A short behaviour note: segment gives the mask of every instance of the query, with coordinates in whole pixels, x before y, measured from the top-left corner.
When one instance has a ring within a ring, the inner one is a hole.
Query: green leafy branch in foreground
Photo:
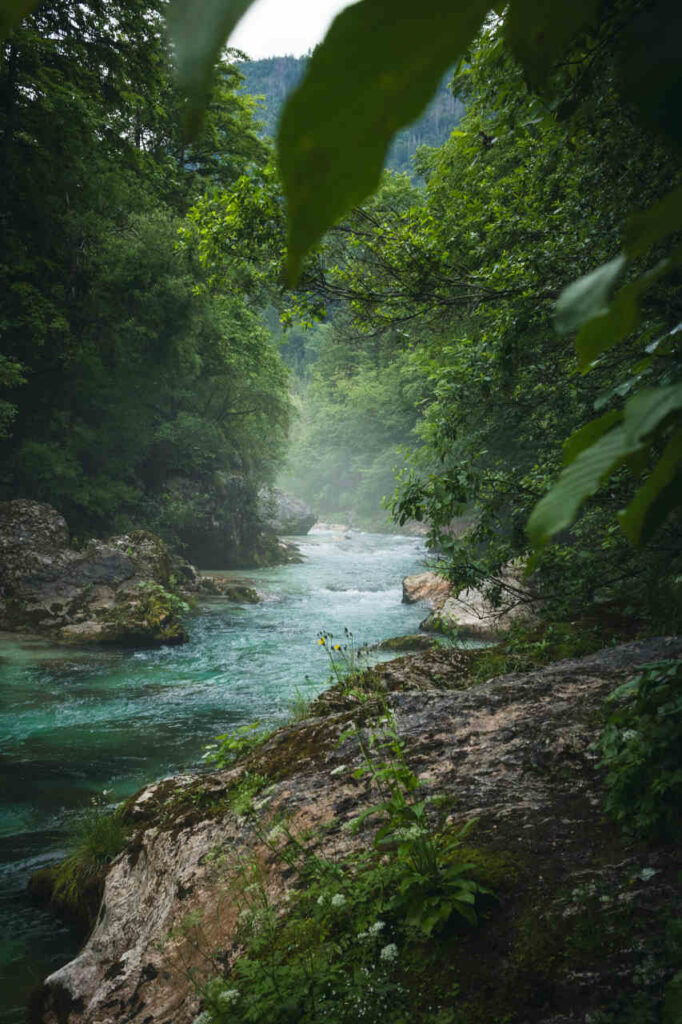
[[[646,346],[631,384],[635,392],[622,409],[609,411],[574,433],[564,444],[564,469],[558,481],[534,509],[528,524],[529,537],[537,546],[572,524],[581,505],[624,463],[635,473],[647,467],[652,453],[658,453],[656,465],[637,491],[627,508],[619,513],[619,523],[634,545],[648,539],[673,509],[682,504],[682,381],[674,379],[656,388],[637,387],[655,360],[672,356],[682,324],[678,323]],[[682,188],[677,188],[655,206],[631,220],[627,234],[625,252],[569,286],[560,297],[556,312],[557,329],[563,333],[578,329],[575,346],[583,373],[597,365],[601,355],[632,335],[639,325],[641,299],[656,281],[677,271],[682,263],[682,247],[678,247],[612,294],[629,265],[671,236],[682,231]]]

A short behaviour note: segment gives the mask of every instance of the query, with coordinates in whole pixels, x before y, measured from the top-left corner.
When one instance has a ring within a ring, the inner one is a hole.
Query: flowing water
[[[425,551],[420,539],[317,529],[299,543],[306,562],[247,574],[266,597],[259,605],[239,606],[215,598],[205,602],[189,623],[190,644],[150,651],[74,651],[16,637],[0,640],[0,1024],[24,1022],[27,994],[45,977],[77,952],[76,935],[44,909],[34,906],[25,892],[28,879],[33,871],[64,856],[70,820],[106,789],[112,801],[120,800],[150,781],[200,762],[203,747],[216,735],[256,719],[269,726],[287,720],[296,691],[311,697],[327,686],[328,668],[325,652],[316,641],[321,630],[343,637],[344,628],[350,629],[360,645],[416,631],[424,608],[401,604],[401,577],[418,570]]]

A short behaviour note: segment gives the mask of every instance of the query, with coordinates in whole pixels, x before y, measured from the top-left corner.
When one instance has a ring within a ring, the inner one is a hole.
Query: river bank
[[[189,644],[145,651],[63,649],[36,638],[4,637],[0,646],[0,730],[3,736],[2,775],[3,808],[0,823],[0,898],[3,914],[0,978],[0,1019],[9,1024],[24,1022],[23,1004],[31,988],[77,952],[78,937],[26,897],[28,878],[35,871],[63,858],[74,818],[105,789],[112,804],[124,799],[150,781],[200,763],[203,746],[215,736],[258,718],[270,727],[287,721],[297,689],[310,698],[326,686],[328,661],[316,641],[321,630],[339,634],[351,628],[359,645],[415,631],[424,609],[401,604],[401,578],[419,568],[425,553],[421,539],[320,530],[297,540],[306,559],[302,564],[252,571],[247,577],[264,595],[260,605],[238,605],[210,596],[187,621]]]
[[[676,1024],[681,973],[679,860],[676,846],[632,840],[605,818],[603,780],[594,746],[601,729],[604,700],[644,664],[682,658],[682,638],[658,638],[614,647],[583,658],[561,661],[534,672],[506,675],[476,685],[470,673],[478,655],[460,650],[430,652],[368,671],[351,690],[339,684],[312,705],[304,722],[283,727],[228,768],[199,778],[181,777],[145,789],[125,808],[132,839],[109,871],[95,930],[81,955],[51,977],[33,1005],[33,1020],[42,1024],[110,1024],[137,1021],[180,1024],[251,1020],[446,1022],[450,1024],[618,1024],[648,1021]],[[413,857],[426,838],[442,858],[437,889]],[[432,806],[407,829],[398,794],[412,792],[412,808]],[[383,821],[391,841],[378,860],[367,859]],[[245,783],[259,780],[245,803]],[[400,901],[414,887],[417,902]],[[269,1016],[248,1016],[259,1005]]]

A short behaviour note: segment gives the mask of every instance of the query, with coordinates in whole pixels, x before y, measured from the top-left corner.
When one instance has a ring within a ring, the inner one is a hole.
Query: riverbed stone
[[[420,630],[429,631],[468,638],[493,641],[504,635],[514,621],[532,621],[533,615],[531,608],[522,603],[512,606],[508,604],[501,608],[495,608],[481,591],[471,588],[450,596],[430,613],[420,624]]]
[[[105,540],[91,540],[82,551],[70,547],[68,529],[64,518],[53,508],[26,498],[0,504],[0,629],[45,634],[58,641],[85,644],[115,644],[142,646],[183,642],[188,636],[178,617],[176,604],[165,588],[170,582],[172,559],[164,542],[148,531],[135,531]]]
[[[278,488],[264,488],[259,495],[262,519],[266,528],[277,535],[292,536],[302,536],[308,533],[317,521],[317,517],[310,507],[301,499],[289,494]]]
[[[660,915],[682,916],[677,850],[634,847],[603,816],[603,776],[595,749],[605,698],[644,663],[682,656],[682,638],[661,638],[614,647],[584,658],[562,661],[532,673],[504,675],[477,686],[394,691],[386,695],[408,763],[426,790],[450,798],[452,827],[477,819],[467,838],[474,855],[499,864],[498,901],[478,930],[466,933],[451,967],[460,987],[460,1002],[477,1007],[477,1021],[517,1020],[529,1024],[586,1024],[631,984],[643,938]],[[259,837],[280,814],[293,834],[333,822],[316,833],[316,853],[333,861],[372,843],[372,829],[352,830],[345,826],[377,798],[366,772],[355,776],[364,756],[359,742],[347,729],[352,713],[312,707],[314,718],[277,730],[264,745],[230,770],[168,780],[147,788],[130,801],[126,811],[138,828],[127,849],[111,864],[94,930],[80,955],[48,978],[32,1005],[35,1024],[191,1024],[201,1009],[200,985],[221,966],[227,972],[240,951],[235,935],[239,904],[229,883],[231,867],[242,857],[257,858],[270,905],[283,908],[296,877],[265,849]],[[233,814],[225,797],[247,770],[268,775],[272,782],[259,804],[259,828]],[[608,957],[599,949],[578,955],[567,940],[612,919],[617,910],[624,928],[609,932]],[[419,655],[422,675],[428,677],[430,657],[436,659],[439,673],[447,673],[447,652]],[[462,652],[452,652],[459,675]]]
[[[406,576],[402,581],[403,603],[414,603],[424,601],[433,609],[441,607],[450,595],[452,588],[450,581],[433,571]]]

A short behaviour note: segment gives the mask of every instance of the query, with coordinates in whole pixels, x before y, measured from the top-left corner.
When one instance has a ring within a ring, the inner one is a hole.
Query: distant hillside
[[[412,172],[411,158],[420,145],[438,146],[443,143],[458,124],[464,111],[463,103],[451,95],[448,86],[451,76],[449,72],[444,78],[435,97],[421,118],[398,134],[389,152],[386,166],[394,170]],[[245,78],[244,91],[255,97],[264,96],[264,104],[260,116],[264,126],[262,134],[274,137],[280,113],[285,97],[298,83],[303,74],[308,57],[283,56],[245,62],[240,68]]]

